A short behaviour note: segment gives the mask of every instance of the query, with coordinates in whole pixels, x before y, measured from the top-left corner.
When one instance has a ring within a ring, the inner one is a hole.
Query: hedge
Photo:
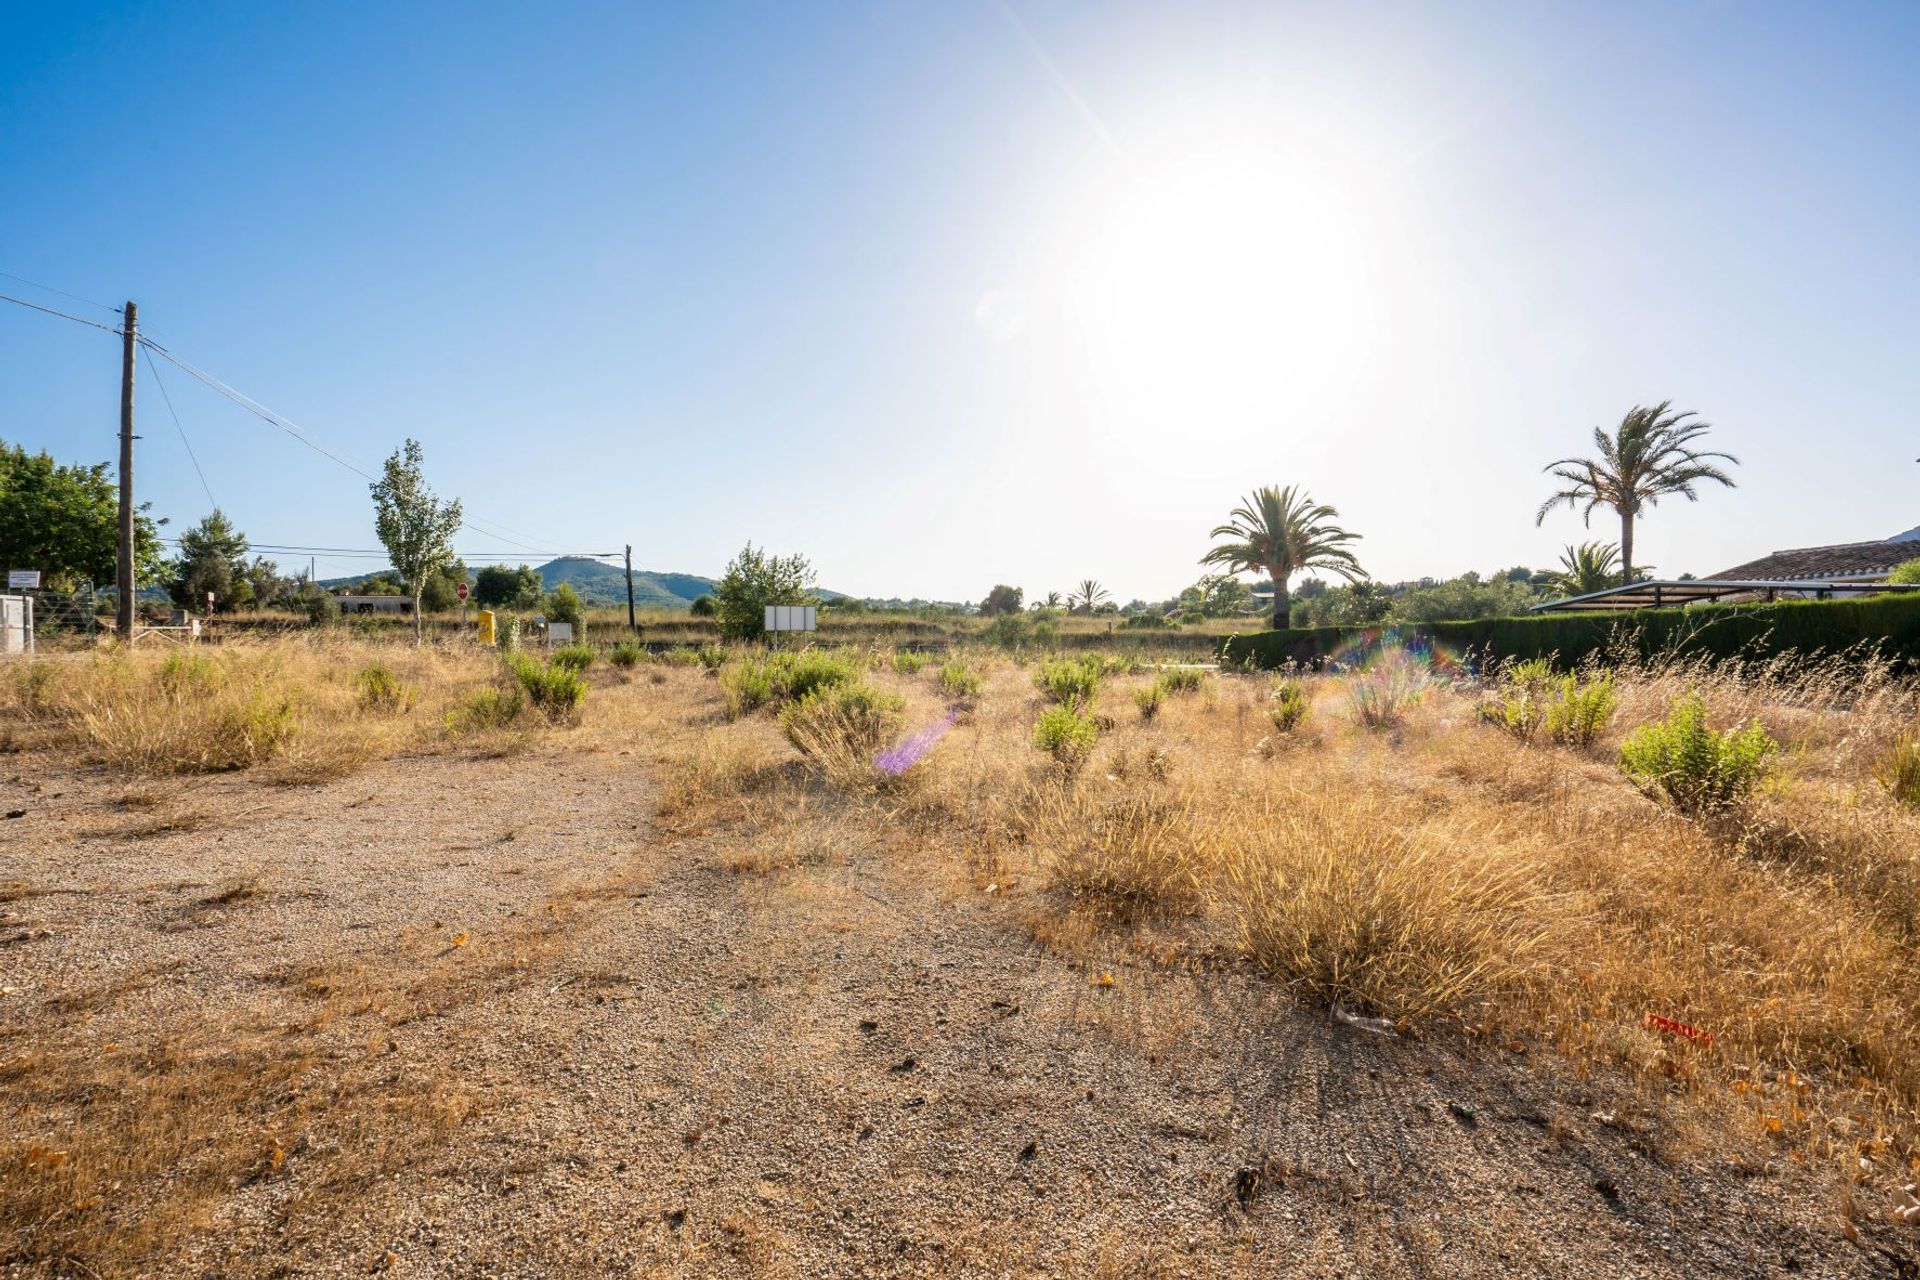
[[[1595,653],[1626,645],[1644,657],[1667,652],[1688,656],[1765,658],[1791,650],[1805,655],[1840,652],[1864,643],[1909,669],[1920,668],[1920,592],[1847,600],[1711,605],[1614,613],[1556,613],[1391,627],[1293,628],[1226,637],[1217,650],[1221,661],[1275,668],[1290,662],[1315,667],[1390,644],[1421,648],[1437,646],[1466,661],[1548,658],[1569,666]]]

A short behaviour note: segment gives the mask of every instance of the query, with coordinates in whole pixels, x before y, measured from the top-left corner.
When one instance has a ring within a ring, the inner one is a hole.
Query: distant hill
[[[626,573],[622,566],[582,557],[562,557],[535,567],[548,591],[568,582],[586,603],[605,606],[626,604]],[[634,598],[637,605],[676,609],[684,608],[697,598],[712,593],[716,581],[697,574],[634,570]],[[322,587],[355,586],[368,575],[321,580]],[[817,593],[825,600],[846,598],[840,593],[823,590]]]

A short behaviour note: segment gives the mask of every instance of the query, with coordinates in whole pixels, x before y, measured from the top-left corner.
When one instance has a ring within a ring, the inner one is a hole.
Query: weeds
[[[391,670],[379,663],[370,663],[355,674],[354,681],[360,707],[366,711],[389,714],[402,713],[411,709],[414,701],[413,691],[401,683]]]
[[[608,660],[613,666],[623,669],[630,669],[638,665],[645,656],[646,651],[640,644],[632,640],[622,640],[609,651]]]
[[[538,710],[552,723],[577,723],[581,707],[587,695],[587,684],[577,669],[558,664],[545,666],[523,654],[513,654],[506,659],[507,670],[519,685],[529,705]]]
[[[1707,727],[1705,707],[1698,694],[1688,694],[1675,703],[1665,721],[1639,726],[1622,746],[1621,768],[1646,790],[1658,795],[1682,812],[1701,813],[1728,808],[1743,801],[1767,770],[1779,744],[1756,721],[1718,733]]]
[[[1310,704],[1305,688],[1298,680],[1282,677],[1274,680],[1270,686],[1269,699],[1269,716],[1275,729],[1283,733],[1292,733],[1307,716]]]
[[[984,684],[983,676],[962,659],[955,658],[944,663],[940,669],[937,678],[940,689],[945,696],[954,701],[967,701],[978,697]]]
[[[1053,656],[1043,657],[1037,665],[1033,678],[1035,686],[1051,700],[1064,706],[1085,708],[1091,706],[1106,669],[1102,659],[1097,654],[1076,658]]]
[[[1035,745],[1050,755],[1058,765],[1070,771],[1077,770],[1091,753],[1098,740],[1098,728],[1092,717],[1080,709],[1078,703],[1066,703],[1046,708],[1036,723],[1033,736]]]
[[[1880,761],[1876,773],[1894,799],[1905,805],[1920,807],[1920,735],[1910,734],[1900,737]]]
[[[591,666],[596,656],[594,649],[587,644],[575,644],[562,647],[553,652],[550,660],[553,667],[579,672],[584,671]]]
[[[1157,715],[1165,699],[1166,692],[1164,684],[1157,680],[1133,691],[1132,697],[1143,721],[1152,721]]]

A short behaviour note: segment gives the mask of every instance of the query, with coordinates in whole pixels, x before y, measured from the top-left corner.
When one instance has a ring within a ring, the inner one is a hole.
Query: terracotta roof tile
[[[1886,540],[1820,547],[1780,550],[1769,555],[1707,576],[1712,579],[1754,580],[1759,581],[1830,577],[1887,572],[1906,560],[1920,558],[1920,542]]]

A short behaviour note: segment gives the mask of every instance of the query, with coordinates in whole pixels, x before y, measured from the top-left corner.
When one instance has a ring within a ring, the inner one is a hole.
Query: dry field
[[[768,666],[750,653],[592,663],[584,702],[475,650],[293,638],[180,652],[82,653],[0,668],[0,1275],[682,1275],[1916,1275],[1920,1226],[1906,1210],[1920,1155],[1920,810],[1897,797],[1920,690],[1871,667],[1618,671],[1615,713],[1584,746],[1483,723],[1486,688],[1403,659],[1299,682],[1291,726],[1268,676],[1053,667],[980,651],[947,665],[875,650]],[[1620,771],[1622,740],[1697,691],[1715,728],[1757,719],[1781,746],[1751,797],[1697,814],[1658,800]],[[1036,675],[1093,685],[1084,717],[1057,708]]]

